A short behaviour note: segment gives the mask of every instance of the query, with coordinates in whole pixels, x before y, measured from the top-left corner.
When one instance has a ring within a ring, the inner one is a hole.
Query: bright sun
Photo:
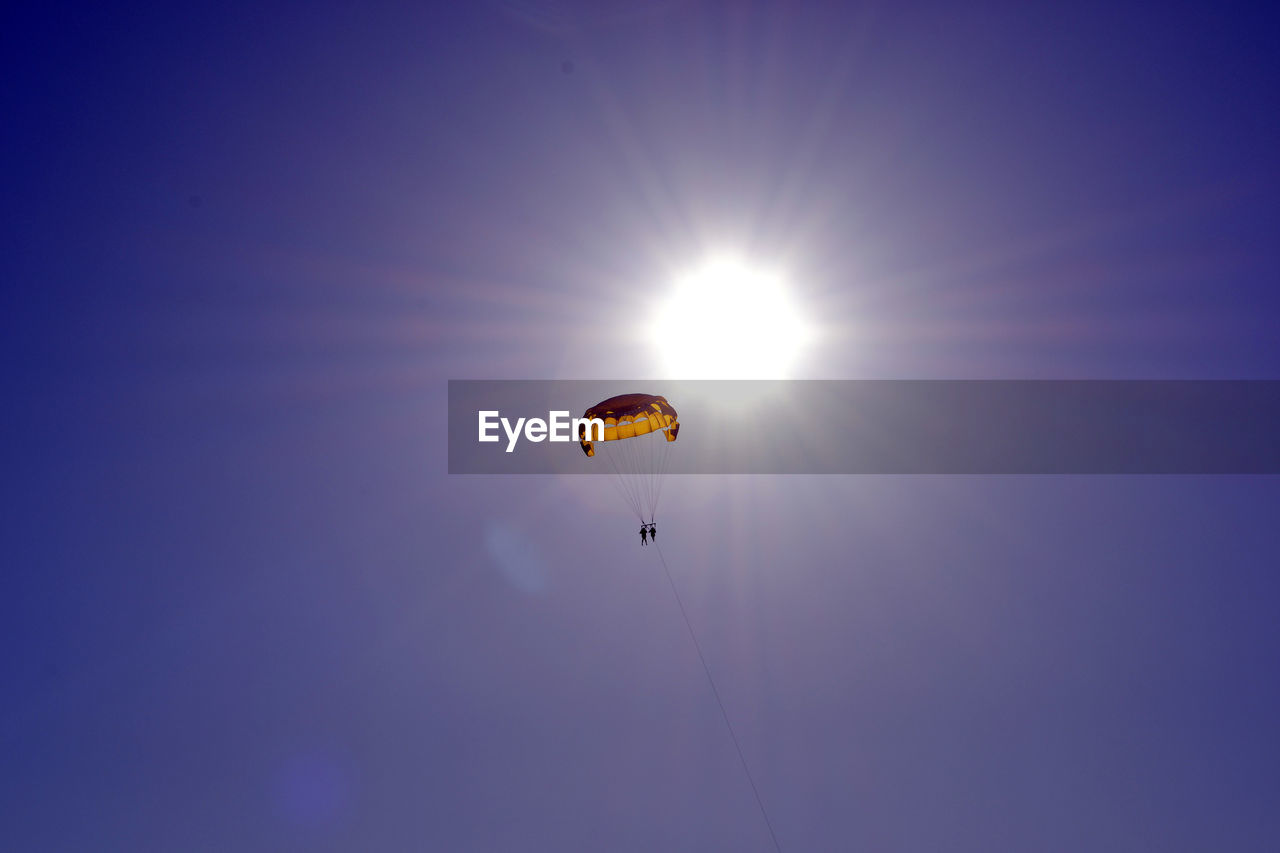
[[[797,309],[781,278],[749,267],[737,258],[720,257],[709,261],[677,282],[674,291],[652,320],[650,338],[660,354],[666,373],[674,379],[786,379],[799,354],[812,338],[812,331]]]

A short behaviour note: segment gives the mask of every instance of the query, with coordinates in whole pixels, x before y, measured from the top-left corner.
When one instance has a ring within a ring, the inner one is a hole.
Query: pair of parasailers
[[[641,544],[643,546],[648,544],[648,538],[652,538],[656,543],[656,523],[652,522],[642,525],[640,532]]]

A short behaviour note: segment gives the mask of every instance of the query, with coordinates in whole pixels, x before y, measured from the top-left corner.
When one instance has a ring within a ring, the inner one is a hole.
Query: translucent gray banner
[[[679,413],[680,432],[666,461],[669,474],[1280,474],[1280,381],[875,381],[569,381],[454,380],[448,387],[448,462],[450,474],[579,474],[612,473],[599,457],[588,459],[576,441],[535,440],[540,430],[513,432],[520,419],[554,420],[554,411],[579,418],[588,407],[618,394],[662,394]],[[499,413],[488,416],[490,441],[480,442],[480,412]],[[569,438],[567,419],[558,432]],[[650,434],[634,441],[663,440]]]

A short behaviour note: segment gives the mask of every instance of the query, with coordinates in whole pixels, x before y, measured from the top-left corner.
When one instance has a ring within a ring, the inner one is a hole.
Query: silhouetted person
[[[642,526],[640,531],[640,535],[642,546],[647,545],[647,527]]]
[[[651,522],[649,526],[649,535],[652,540],[656,542],[656,523]]]

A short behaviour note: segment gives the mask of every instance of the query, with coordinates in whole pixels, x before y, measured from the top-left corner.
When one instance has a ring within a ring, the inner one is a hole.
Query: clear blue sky
[[[0,331],[4,402],[0,604],[0,839],[12,850],[768,850],[772,846],[659,566],[604,480],[446,476],[444,385],[449,378],[649,377],[657,371],[651,351],[626,345],[674,270],[725,244],[788,267],[801,300],[828,328],[799,375],[828,378],[1280,378],[1280,81],[1274,9],[1204,4],[493,2],[461,4],[172,4],[158,11],[25,3],[1,16]],[[1277,478],[676,478],[664,490],[662,544],[784,850],[1271,850],[1280,834],[1280,528]]]

